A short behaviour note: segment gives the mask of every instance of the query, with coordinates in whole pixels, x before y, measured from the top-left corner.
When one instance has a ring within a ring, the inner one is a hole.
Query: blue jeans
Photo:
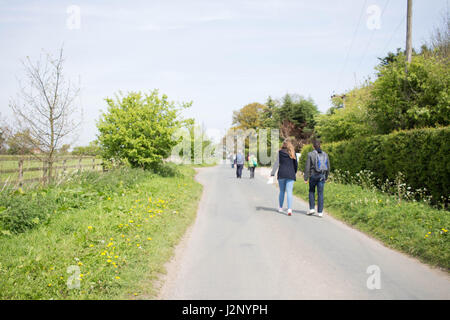
[[[325,175],[318,174],[320,175],[314,175],[310,177],[309,184],[309,205],[311,210],[316,208],[315,207],[315,190],[317,186],[318,200],[318,211],[319,213],[323,212],[324,200],[324,191],[325,179]]]
[[[292,209],[292,198],[293,192],[294,180],[290,179],[279,179],[278,182],[280,190],[279,197],[279,207],[282,208],[283,206],[285,196],[285,192],[287,193],[287,197],[288,209]]]

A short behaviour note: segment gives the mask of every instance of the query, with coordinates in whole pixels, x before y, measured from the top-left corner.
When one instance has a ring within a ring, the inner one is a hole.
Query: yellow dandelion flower
[[[78,266],[82,266],[84,264],[81,262],[82,261],[78,262]]]
[[[147,240],[149,240],[149,241],[153,239],[150,237],[148,237]]]
[[[140,247],[140,244],[136,244],[137,247]]]
[[[50,283],[49,282],[48,287],[51,287],[53,285]]]
[[[107,262],[110,263],[113,261],[110,259],[108,259]]]
[[[121,278],[118,276],[116,276],[115,279],[119,280]]]
[[[88,230],[92,230],[94,228],[92,226],[88,226],[87,228]]]
[[[89,247],[94,247],[94,245],[92,244],[90,244]]]

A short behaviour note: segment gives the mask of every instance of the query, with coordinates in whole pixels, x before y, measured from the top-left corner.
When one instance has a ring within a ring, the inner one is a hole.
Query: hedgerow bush
[[[432,204],[443,203],[448,207],[448,202],[450,174],[450,126],[441,128],[430,128],[396,132],[388,135],[381,135],[327,144],[323,144],[322,149],[329,154],[332,171],[339,170],[354,175],[362,171],[370,171],[380,187],[386,180],[395,181],[400,173],[403,177],[404,183],[415,190],[424,189],[431,197]],[[303,147],[301,159],[306,159],[308,152],[312,151],[312,145]],[[304,172],[305,161],[301,161],[300,168]]]

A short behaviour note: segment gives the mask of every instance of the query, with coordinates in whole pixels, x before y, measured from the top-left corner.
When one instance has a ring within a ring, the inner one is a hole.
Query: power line
[[[344,71],[348,61],[349,55],[353,47],[354,41],[361,22],[365,7],[366,7],[367,1],[368,0],[365,0],[365,1],[362,7],[357,25],[354,31],[352,39],[351,44],[348,51],[346,55],[345,61],[341,71],[339,74],[338,79],[337,86],[340,84],[342,77]]]
[[[389,39],[387,43],[384,47],[382,51],[381,50],[381,54],[385,54],[386,51],[394,36],[395,35],[396,35],[398,30],[403,24],[406,19],[406,16],[403,16],[398,25],[396,27],[391,34]]]

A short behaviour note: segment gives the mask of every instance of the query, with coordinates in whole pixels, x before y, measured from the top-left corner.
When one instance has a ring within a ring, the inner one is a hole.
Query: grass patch
[[[57,196],[58,192],[66,194],[65,210],[58,210],[62,205],[58,202],[55,210],[49,217],[32,228],[16,234],[0,236],[0,299],[116,299],[154,295],[156,290],[147,284],[164,270],[164,263],[172,256],[174,247],[194,219],[202,188],[193,178],[195,173],[193,169],[178,165],[176,174],[164,177],[150,172],[136,169],[116,170],[104,174],[90,173],[91,176],[66,185],[60,188],[55,187],[48,192],[61,201],[65,197]],[[74,287],[80,284],[79,289],[68,287],[67,282],[71,280]],[[87,200],[81,196],[88,194]],[[70,206],[71,200],[75,206]],[[82,206],[76,207],[81,202]]]
[[[390,247],[401,251],[418,258],[422,261],[449,270],[450,266],[450,244],[448,232],[450,225],[450,215],[448,211],[435,209],[424,203],[406,201],[398,202],[396,198],[378,191],[373,191],[354,185],[347,185],[330,182],[325,185],[324,200],[325,210],[335,217],[380,240]],[[308,197],[308,187],[301,183],[294,185],[294,193],[307,201]]]
[[[212,163],[210,164],[206,163],[203,163],[199,164],[193,164],[187,165],[192,168],[197,168],[212,167],[217,166],[217,163]]]

